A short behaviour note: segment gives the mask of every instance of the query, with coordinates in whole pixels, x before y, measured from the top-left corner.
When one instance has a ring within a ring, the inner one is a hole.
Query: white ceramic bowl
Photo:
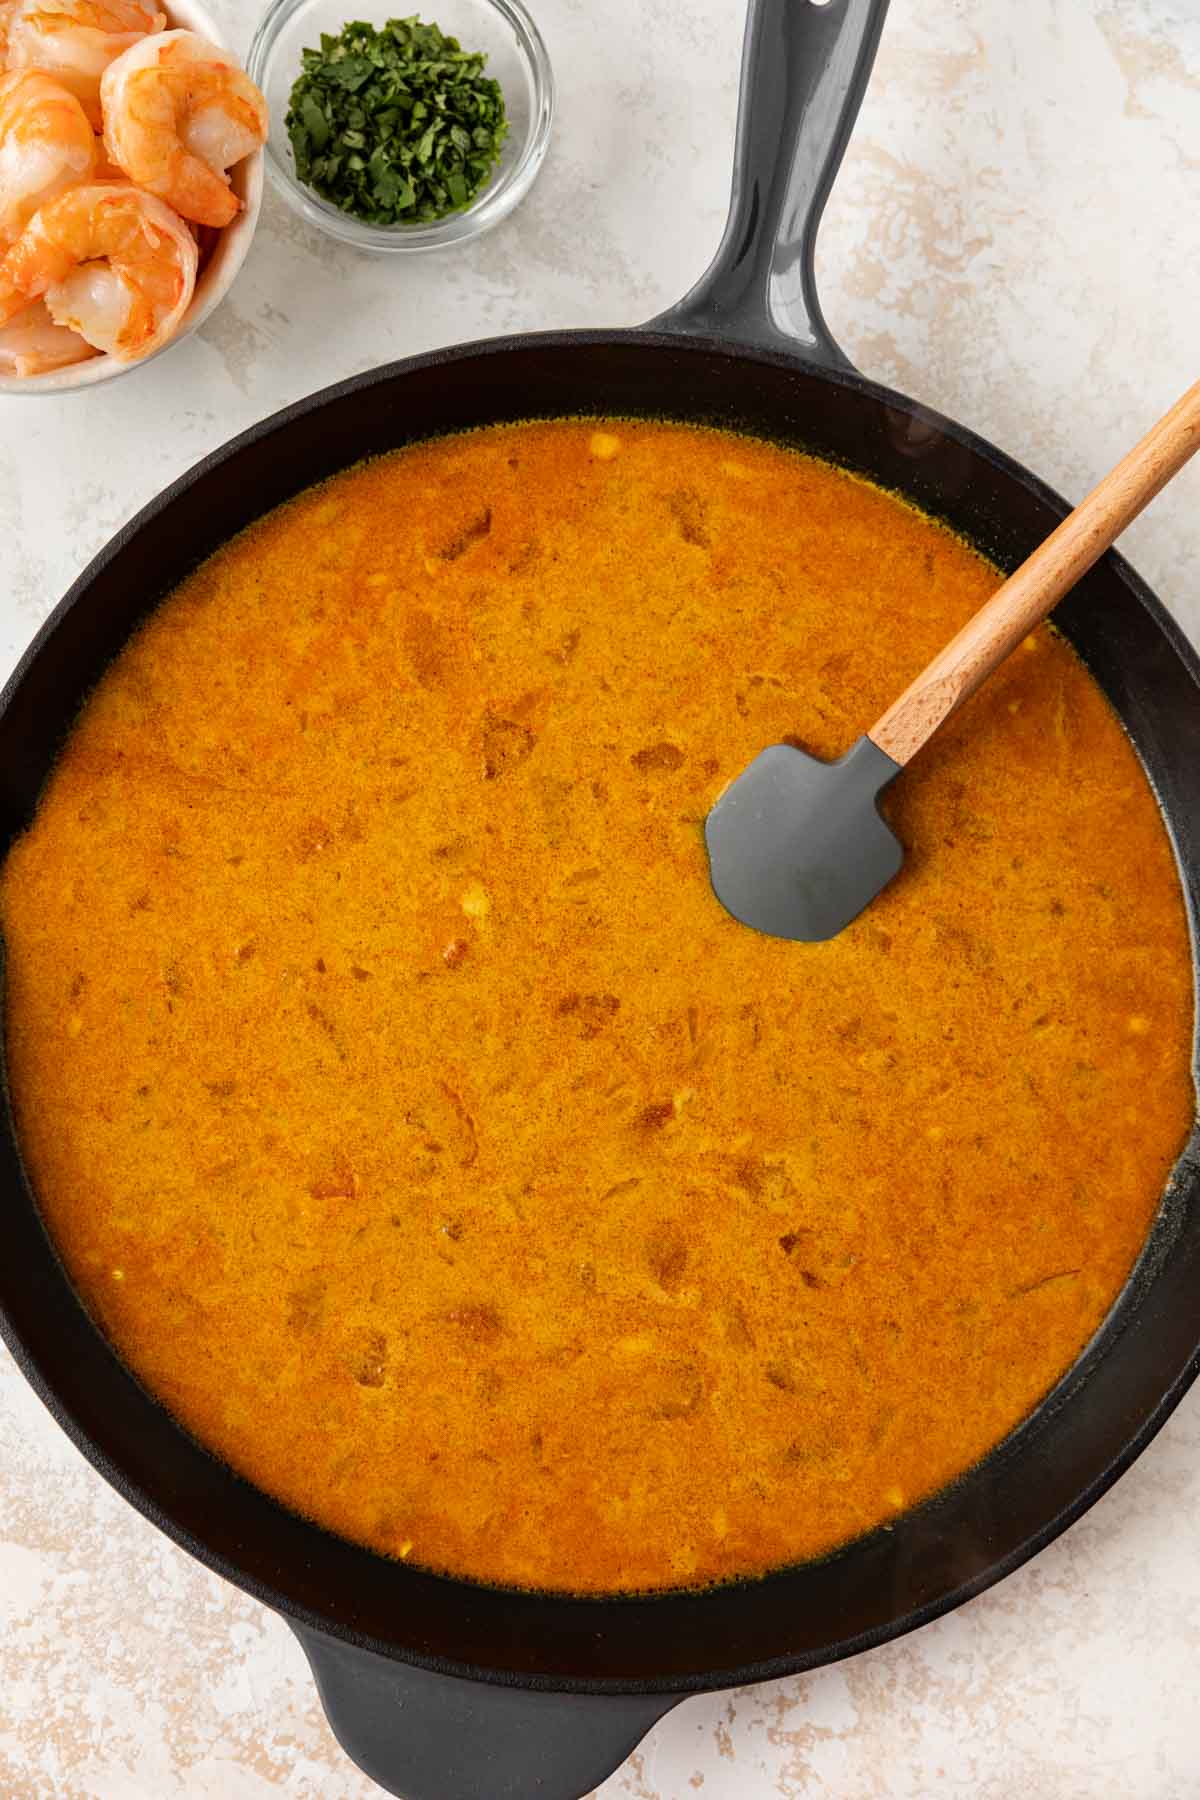
[[[232,188],[244,204],[234,221],[223,230],[197,281],[193,298],[177,332],[161,348],[142,358],[125,362],[106,354],[40,375],[25,377],[0,374],[0,395],[25,395],[60,394],[97,385],[141,368],[167,352],[192,333],[209,317],[228,291],[246,257],[258,222],[263,188],[263,154],[261,149],[232,170]],[[168,28],[187,28],[224,47],[224,40],[209,12],[195,0],[167,0]]]

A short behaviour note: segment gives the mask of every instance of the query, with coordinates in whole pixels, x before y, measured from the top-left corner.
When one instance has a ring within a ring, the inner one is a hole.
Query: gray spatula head
[[[726,790],[706,819],[705,830],[712,884],[717,897],[736,919],[762,932],[787,939],[817,941],[833,937],[855,918],[897,874],[903,862],[903,847],[878,812],[878,797],[900,772],[900,766],[864,736],[839,760],[827,764],[783,743],[764,750]]]

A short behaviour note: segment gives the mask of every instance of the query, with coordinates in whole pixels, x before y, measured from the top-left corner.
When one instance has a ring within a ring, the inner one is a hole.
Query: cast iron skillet
[[[8,1118],[0,1131],[0,1183],[7,1227],[0,1269],[0,1327],[18,1362],[66,1431],[108,1481],[177,1543],[285,1617],[305,1647],[334,1730],[350,1755],[385,1787],[412,1800],[572,1800],[603,1779],[682,1695],[811,1669],[917,1627],[1002,1578],[1075,1520],[1135,1458],[1177,1403],[1200,1365],[1200,1133],[1183,1154],[1136,1272],[1096,1339],[1037,1413],[954,1488],[824,1561],[713,1591],[651,1598],[579,1599],[490,1590],[385,1561],[287,1513],[200,1449],[134,1381],[85,1314],[38,1220]],[[812,449],[900,491],[951,523],[1007,569],[1023,558],[1067,509],[1056,495],[978,437],[856,374],[828,335],[812,283],[813,234],[869,72],[887,0],[755,0],[747,36],[731,218],[713,268],[684,301],[644,330],[543,334],[499,340],[418,357],[342,383],[273,417],[204,461],[144,510],[94,561],[46,624],[0,700],[0,828],[6,843],[26,825],[59,745],[85,695],[144,614],[202,558],[267,508],[367,454],[460,427],[533,416],[607,412],[718,422]],[[1109,554],[1055,616],[1119,711],[1163,804],[1195,933],[1200,893],[1200,664],[1167,615],[1121,559]]]

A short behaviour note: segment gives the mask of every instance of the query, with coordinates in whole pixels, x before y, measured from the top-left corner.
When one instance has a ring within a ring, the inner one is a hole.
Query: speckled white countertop
[[[894,1],[875,75],[821,242],[822,287],[832,328],[862,368],[970,423],[1074,497],[1200,372],[1200,19],[1197,0]],[[724,216],[742,17],[736,0],[533,0],[560,80],[560,114],[549,162],[527,203],[488,239],[438,258],[372,261],[312,236],[269,194],[260,233],[233,295],[197,338],[146,370],[75,399],[0,401],[0,657],[6,670],[62,590],[111,533],[169,479],[235,431],[302,393],[378,362],[450,341],[533,327],[637,323],[683,292],[705,264]],[[1014,1800],[1193,1800],[1200,1792],[1200,1391],[1194,1392],[1131,1473],[1068,1535],[1003,1586],[913,1637],[817,1675],[683,1704],[602,1791],[604,1800]],[[300,1652],[282,1622],[190,1561],[121,1502],[70,1446],[0,1351],[0,1800],[364,1800],[380,1791],[342,1759],[325,1724]],[[1127,536],[1129,555],[1195,637],[1200,637],[1200,467],[1195,468]],[[213,0],[235,43],[245,48],[254,9]]]

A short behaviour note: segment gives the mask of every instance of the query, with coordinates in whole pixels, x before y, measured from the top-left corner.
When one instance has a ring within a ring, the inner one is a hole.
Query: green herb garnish
[[[499,157],[508,128],[501,85],[484,74],[486,55],[464,51],[456,39],[444,35],[438,26],[411,18],[390,20],[381,30],[365,22],[349,22],[338,35],[322,34],[320,49],[303,49],[301,74],[293,86],[285,122],[300,179],[331,203],[365,221],[383,225],[435,221],[467,205],[487,182]]]

